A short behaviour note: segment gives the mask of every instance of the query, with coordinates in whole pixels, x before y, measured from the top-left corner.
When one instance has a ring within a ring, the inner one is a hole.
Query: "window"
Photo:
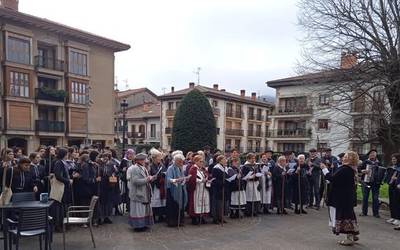
[[[39,106],[38,110],[39,116],[39,120],[52,121],[56,121],[57,119],[57,109],[53,107],[49,106]]]
[[[174,110],[174,103],[172,102],[168,102],[168,110]]]
[[[57,89],[57,80],[49,78],[39,77],[38,78],[39,88],[46,88],[53,89]]]
[[[72,83],[71,100],[72,103],[81,104],[86,104],[86,84],[78,82],[73,81]]]
[[[30,42],[31,41],[13,37],[8,37],[7,44],[7,60],[11,61],[12,62],[24,64],[31,64],[31,60],[30,55],[31,54],[30,49]]]
[[[136,126],[135,125],[131,125],[131,132],[134,132],[132,133],[136,132]]]
[[[382,90],[378,91],[374,91],[373,94],[373,104],[372,109],[375,111],[383,111],[385,102],[384,101],[384,95],[385,95],[384,91],[380,91]]]
[[[329,105],[329,100],[330,98],[329,94],[322,94],[320,95],[319,96],[319,105]]]
[[[25,73],[10,71],[10,95],[12,96],[29,97],[29,75]]]
[[[151,138],[156,138],[156,124],[151,124],[150,127],[150,131],[151,133],[150,134]]]
[[[318,120],[318,129],[321,130],[328,130],[329,128],[329,120],[327,119],[322,119]]]
[[[169,137],[167,139],[167,144],[170,145],[171,145],[172,139],[173,138]]]
[[[212,104],[214,108],[217,107],[218,107],[218,101],[214,100],[213,99]]]
[[[226,108],[226,112],[228,117],[232,117],[233,115],[233,104],[229,103],[227,103]]]
[[[69,54],[69,72],[75,74],[80,75],[87,76],[87,55],[85,54],[74,51],[70,51]]]

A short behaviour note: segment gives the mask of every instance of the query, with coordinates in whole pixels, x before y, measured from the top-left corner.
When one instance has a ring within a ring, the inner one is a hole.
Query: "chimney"
[[[218,90],[219,89],[219,85],[218,84],[214,84],[213,87],[213,89]]]
[[[171,88],[171,92],[174,93],[174,89],[175,90],[173,85]]]
[[[240,93],[241,97],[245,97],[245,93],[246,95],[245,90],[241,90]]]
[[[2,7],[16,11],[18,11],[19,0],[2,0],[4,1],[0,1],[0,7]]]
[[[252,92],[251,95],[251,99],[255,101],[257,96],[255,95],[257,95],[256,92]]]
[[[189,88],[194,88],[195,87],[195,83],[193,82],[189,82]]]
[[[222,92],[226,92],[226,90],[224,89],[219,90]]]
[[[343,69],[350,69],[355,66],[357,65],[358,61],[357,62],[357,57],[355,53],[342,52],[341,57],[340,68]]]

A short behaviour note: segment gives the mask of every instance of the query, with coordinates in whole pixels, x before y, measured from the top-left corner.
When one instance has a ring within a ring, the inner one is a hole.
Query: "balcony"
[[[57,102],[65,102],[65,99],[67,95],[67,92],[63,90],[58,90],[44,87],[42,88],[36,88],[35,90],[36,94],[36,98],[40,100],[43,100]]]
[[[275,130],[269,130],[268,133],[268,137],[275,138],[310,138],[311,136],[311,129],[279,129]]]
[[[145,137],[145,133],[137,132],[128,132],[127,134],[128,138],[139,139],[144,139]]]
[[[225,133],[226,135],[235,136],[243,136],[244,134],[244,130],[240,129],[226,129]]]
[[[237,118],[239,119],[243,118],[243,112],[239,111],[235,112],[227,110],[226,117],[233,118]]]
[[[65,125],[64,121],[56,121],[40,120],[36,120],[36,131],[39,132],[45,132],[60,133],[64,133],[65,131]]]
[[[175,116],[176,110],[167,110],[166,112],[166,116],[172,117]]]
[[[262,132],[258,130],[248,130],[248,136],[253,137],[262,137]]]
[[[172,128],[168,127],[166,128],[165,129],[165,134],[169,135],[172,134]]]
[[[307,114],[312,114],[313,110],[312,107],[308,106],[278,106],[275,111],[275,115],[290,115]]]
[[[41,68],[58,71],[65,71],[65,65],[64,61],[48,57],[39,56],[35,56],[34,61],[35,59],[35,64],[36,68]]]

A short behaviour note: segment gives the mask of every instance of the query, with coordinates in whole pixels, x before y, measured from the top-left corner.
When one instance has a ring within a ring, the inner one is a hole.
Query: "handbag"
[[[12,186],[13,174],[13,167],[11,167],[11,173],[10,186],[8,187],[6,187],[6,175],[8,167],[5,167],[3,171],[3,185],[2,192],[0,196],[0,206],[3,206],[9,204],[11,200],[11,198],[13,194],[11,186]]]
[[[62,203],[63,193],[64,195],[64,188],[65,186],[63,182],[58,181],[54,175],[55,174],[51,174],[50,179],[50,186],[51,184],[50,194],[49,198],[59,202],[60,203]]]

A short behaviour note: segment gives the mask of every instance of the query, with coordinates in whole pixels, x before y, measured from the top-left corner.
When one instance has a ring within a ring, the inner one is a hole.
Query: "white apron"
[[[206,179],[206,177],[202,171],[198,170],[197,169],[196,188],[194,192],[194,213],[197,214],[202,214],[209,213],[210,211],[210,201],[209,192],[207,188],[206,187],[206,183],[202,182]]]

